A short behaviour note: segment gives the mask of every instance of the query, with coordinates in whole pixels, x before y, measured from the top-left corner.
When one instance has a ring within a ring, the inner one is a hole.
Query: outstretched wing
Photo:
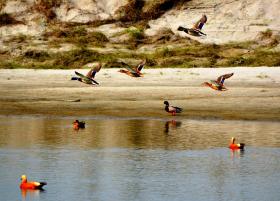
[[[145,61],[141,61],[136,68],[139,73],[143,68],[146,62]]]
[[[75,70],[75,74],[82,78],[85,82],[90,83],[92,82],[98,85],[100,84],[94,80],[93,79],[86,76],[76,71]]]
[[[99,64],[94,67],[88,72],[86,76],[93,79],[94,78],[96,73],[99,72],[102,66],[100,62]]]
[[[137,72],[135,70],[131,68],[132,67],[127,64],[123,62],[121,62],[121,63],[125,69],[126,69],[130,72],[134,74],[135,73]]]
[[[207,21],[207,17],[208,16],[204,15],[193,25],[193,29],[200,30],[201,30],[203,26]]]
[[[220,84],[223,84],[224,80],[229,78],[233,76],[234,73],[229,73],[231,74],[225,74],[218,77],[216,82]]]
[[[91,79],[89,78],[86,76],[85,76],[82,74],[76,71],[75,70],[75,74],[82,78],[84,78]]]
[[[172,112],[181,113],[182,112],[182,108],[177,107],[173,106],[169,106],[169,111]]]

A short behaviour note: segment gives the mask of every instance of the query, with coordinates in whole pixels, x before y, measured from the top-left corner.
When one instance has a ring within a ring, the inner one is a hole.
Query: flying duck
[[[202,36],[202,35],[206,36],[206,34],[202,32],[201,31],[204,25],[207,21],[207,17],[204,13],[201,18],[194,24],[192,28],[185,28],[181,26],[179,26],[177,30],[180,31],[184,31],[184,32],[193,36]]]
[[[79,77],[72,77],[71,80],[77,80],[86,84],[96,85],[100,85],[99,84],[98,82],[94,80],[96,73],[99,72],[102,66],[102,64],[100,63],[98,63],[97,66],[93,67],[87,74],[86,76],[76,71],[75,70],[75,74]]]
[[[132,77],[141,77],[144,75],[141,72],[141,71],[146,63],[146,60],[141,61],[135,68],[134,68],[123,62],[121,62],[122,66],[123,64],[125,69],[122,69],[118,72],[124,73]]]
[[[224,82],[226,78],[227,79],[233,76],[234,74],[235,73],[231,73],[229,74],[225,74],[218,77],[217,80],[212,80],[209,82],[204,82],[203,84],[206,86],[212,87],[211,88],[216,90],[223,91],[227,90],[228,89],[224,86]]]

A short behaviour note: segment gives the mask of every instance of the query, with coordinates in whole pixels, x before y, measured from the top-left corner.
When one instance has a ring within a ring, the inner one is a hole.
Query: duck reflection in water
[[[231,148],[230,153],[231,159],[236,158],[238,158],[243,157],[245,152],[244,149],[232,150]]]
[[[170,127],[171,129],[175,129],[181,126],[182,124],[182,122],[180,121],[172,120],[170,121],[166,121],[165,126],[165,130],[164,131],[167,135],[169,132]]]
[[[42,189],[36,189],[32,190],[28,189],[21,189],[21,194],[22,200],[40,200],[40,193],[44,192],[46,190]]]

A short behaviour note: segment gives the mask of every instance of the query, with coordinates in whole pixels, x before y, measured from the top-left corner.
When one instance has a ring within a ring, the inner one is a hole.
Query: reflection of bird
[[[73,127],[76,131],[77,130],[80,128],[85,128],[85,122],[83,121],[75,120],[73,123]]]
[[[233,150],[241,149],[242,151],[244,149],[245,145],[244,143],[235,144],[235,139],[236,138],[232,137],[230,143],[229,148]]]
[[[208,86],[216,90],[218,90],[222,91],[227,90],[224,85],[225,78],[226,79],[227,79],[233,76],[234,74],[235,73],[231,73],[229,74],[225,74],[218,77],[217,80],[211,80],[211,83],[207,82],[204,82],[204,85]]]
[[[144,75],[141,72],[141,71],[143,68],[146,62],[145,60],[141,61],[135,68],[133,68],[127,64],[123,62],[121,62],[122,66],[123,64],[125,69],[122,69],[118,72],[124,73],[132,77],[141,77]]]
[[[35,190],[36,189],[41,189],[42,191],[43,186],[48,184],[45,182],[36,182],[32,181],[28,182],[27,179],[26,175],[22,175],[21,178],[22,182],[21,180],[20,188],[23,189],[31,189]]]
[[[168,101],[164,101],[165,107],[165,111],[169,113],[172,113],[173,116],[177,115],[175,114],[177,113],[181,113],[183,109],[178,107],[172,106],[170,106]]]
[[[98,63],[97,66],[96,66],[89,71],[86,76],[80,73],[75,71],[75,74],[79,76],[77,77],[72,77],[71,80],[77,80],[86,84],[99,85],[99,83],[94,80],[95,76],[96,73],[99,72],[102,66],[102,64],[100,63]]]
[[[169,131],[169,129],[170,127],[177,128],[181,126],[182,122],[173,120],[169,121],[166,121],[165,126],[165,131],[163,132],[168,133]]]

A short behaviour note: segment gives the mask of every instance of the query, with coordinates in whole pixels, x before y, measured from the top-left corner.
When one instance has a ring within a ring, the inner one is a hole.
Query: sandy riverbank
[[[180,69],[144,69],[144,78],[132,78],[117,72],[119,69],[103,69],[97,74],[96,79],[101,85],[97,87],[93,87],[76,81],[70,81],[71,76],[74,75],[74,70],[32,70],[24,69],[8,70],[4,69],[0,70],[0,115],[24,115],[31,114],[64,115],[76,116],[83,115],[99,115],[122,116],[127,117],[134,116],[161,117],[170,116],[164,110],[163,100],[169,100],[171,104],[182,107],[185,111],[178,118],[182,117],[197,118],[245,119],[280,120],[280,68],[276,67],[272,68],[271,67],[243,68],[220,68],[216,69],[210,68]],[[202,86],[201,83],[213,79],[222,74],[233,72],[236,74],[230,79],[226,80],[225,84],[229,90],[224,92],[215,91],[207,87]],[[88,69],[83,69],[78,71],[85,74]]]

